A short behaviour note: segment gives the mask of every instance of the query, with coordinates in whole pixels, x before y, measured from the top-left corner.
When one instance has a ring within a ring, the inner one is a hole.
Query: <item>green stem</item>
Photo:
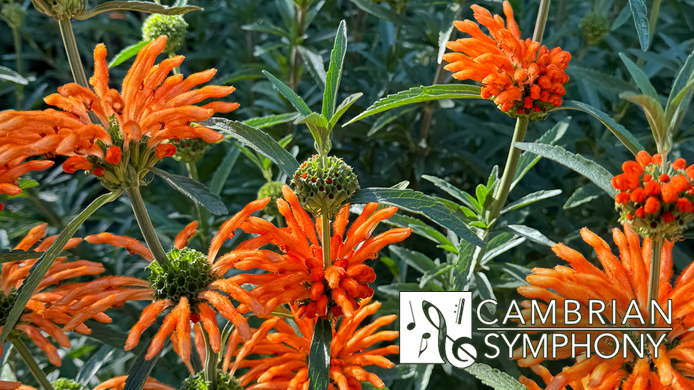
[[[216,390],[217,386],[217,377],[218,355],[212,349],[207,331],[201,325],[202,335],[205,343],[206,351],[206,357],[204,367],[204,375],[206,380],[210,382],[209,390]]]
[[[150,219],[147,211],[137,183],[135,183],[125,189],[128,196],[137,221],[146,243],[158,263],[163,264],[168,263],[168,259]]]
[[[204,246],[208,244],[207,237],[209,231],[209,227],[207,215],[206,211],[198,204],[196,202],[195,206],[196,215],[200,225],[199,236]],[[185,163],[186,164],[190,178],[198,182],[200,182],[198,170],[197,171],[196,163],[192,162]]]
[[[541,0],[540,4],[534,32],[533,35],[533,41],[541,43],[544,33],[545,27],[548,17],[548,13],[551,0]]]
[[[51,384],[48,380],[45,374],[41,369],[33,358],[30,352],[19,338],[13,338],[11,341],[15,348],[18,352],[38,383],[46,390],[54,390]]]
[[[493,202],[490,216],[488,220],[491,222],[498,217],[506,202],[514,179],[521,151],[515,147],[515,143],[523,142],[527,131],[527,127],[529,123],[529,119],[523,116],[518,118],[515,127],[509,152],[501,181],[494,194]]]
[[[664,240],[662,236],[656,236],[651,239],[651,263],[649,277],[648,291],[647,312],[650,313],[651,309],[651,301],[658,301],[659,286],[661,263],[661,254]]]
[[[651,10],[651,14],[649,18],[649,43],[652,42],[653,38],[655,32],[658,19],[661,5],[661,0],[654,0]]]
[[[18,28],[14,27],[13,26],[12,30],[14,41],[14,45],[16,61],[16,72],[21,75],[23,74],[23,69],[22,46],[21,37]],[[21,104],[23,100],[24,96],[24,86],[20,84],[16,84],[16,109],[19,110],[21,109]]]
[[[176,75],[181,74],[180,69],[180,67],[175,67],[172,71],[173,75]],[[173,52],[168,52],[169,58],[171,58],[175,57],[176,54]]]
[[[330,233],[330,220],[327,213],[327,210],[322,210],[321,218],[322,226],[322,235],[323,261],[324,269],[326,269],[331,265],[331,261],[330,250],[331,252],[330,243],[331,238]]]

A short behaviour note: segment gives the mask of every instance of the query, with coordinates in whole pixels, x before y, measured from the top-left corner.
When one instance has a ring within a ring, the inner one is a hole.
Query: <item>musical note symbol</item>
[[[407,325],[407,329],[411,331],[412,330],[416,327],[416,325],[414,313],[412,306],[412,302],[409,302],[412,314],[412,320],[414,320]],[[421,342],[420,345],[421,347]],[[421,351],[420,354],[421,356]]]
[[[428,345],[428,340],[431,336],[431,334],[427,332],[423,334],[421,339],[420,342],[420,346],[419,355],[417,356],[421,357],[421,354],[427,349]],[[423,348],[422,349],[422,344],[425,344]]]
[[[441,359],[445,362],[461,368],[459,365],[449,361],[446,351],[446,340],[450,340],[453,344],[451,350],[453,357],[462,362],[465,368],[474,361],[476,352],[473,346],[465,343],[469,338],[465,337],[461,337],[455,340],[448,335],[447,327],[445,318],[440,310],[436,306],[425,300],[422,300],[422,308],[426,318],[432,326],[438,330],[438,346]],[[433,321],[429,312],[431,308],[435,309],[438,315],[438,324]],[[459,307],[459,317],[462,312],[462,303]],[[421,341],[420,343],[420,356],[421,354]],[[461,351],[463,355],[461,358]]]

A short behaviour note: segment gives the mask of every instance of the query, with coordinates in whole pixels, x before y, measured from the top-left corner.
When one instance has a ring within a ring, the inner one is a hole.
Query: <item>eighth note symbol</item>
[[[428,340],[431,336],[431,334],[427,332],[423,334],[421,339],[420,342],[420,348],[418,357],[421,357],[421,354],[427,349],[428,345]],[[424,347],[422,347],[422,344],[424,344]]]
[[[414,313],[412,305],[412,302],[409,302],[411,310],[412,316],[412,320],[414,320],[407,325],[407,329],[411,331],[412,330],[416,327],[416,325]]]

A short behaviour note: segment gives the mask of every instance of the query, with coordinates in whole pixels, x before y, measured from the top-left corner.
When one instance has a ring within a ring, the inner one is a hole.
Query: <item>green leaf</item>
[[[483,248],[484,243],[474,234],[470,231],[461,215],[452,210],[441,202],[429,196],[408,189],[404,190],[400,190],[389,188],[368,188],[357,191],[348,202],[353,203],[365,203],[374,202],[398,207],[411,212],[423,215],[434,222],[454,232],[461,238]]]
[[[441,27],[439,31],[438,46],[437,63],[441,64],[442,60],[442,56],[444,55],[446,48],[446,43],[450,40],[452,32],[454,28],[454,22],[457,16],[461,7],[461,3],[450,3],[444,13],[442,22]]]
[[[266,22],[262,23],[254,23],[241,26],[241,30],[250,31],[262,32],[283,37],[290,38],[289,33],[281,28],[273,24]]]
[[[671,102],[690,82],[694,77],[694,50],[688,57],[685,63],[678,73],[677,77],[673,83],[666,107],[671,107]]]
[[[325,81],[325,88],[323,98],[322,111],[322,115],[330,122],[335,111],[336,102],[347,48],[347,37],[346,24],[343,19],[339,25],[335,39],[334,46],[331,52],[329,67]]]
[[[407,24],[407,20],[396,12],[390,9],[384,7],[379,4],[364,0],[351,0],[357,7],[366,12],[376,17],[390,22],[396,26],[403,25]]]
[[[422,178],[431,182],[439,188],[458,200],[464,204],[471,209],[475,210],[477,213],[481,213],[481,206],[477,199],[468,193],[457,188],[448,182],[440,178],[428,175],[422,175]]]
[[[521,150],[525,150],[555,161],[583,175],[597,185],[613,198],[616,193],[615,189],[611,186],[611,180],[613,176],[604,168],[598,164],[579,155],[567,151],[559,146],[545,144],[531,143],[516,143],[515,146]]]
[[[665,114],[660,103],[657,99],[647,95],[638,95],[629,92],[620,94],[620,97],[640,106],[644,112],[651,128],[655,139],[657,140],[662,139],[666,136],[667,128]]]
[[[539,161],[541,157],[529,152],[524,152],[520,156],[514,177],[514,180],[511,186],[512,191],[520,181]],[[560,121],[554,126],[534,142],[536,143],[549,144],[553,145],[561,139],[568,129],[570,122],[572,118],[569,116]]]
[[[219,195],[212,193],[205,185],[186,176],[175,175],[154,167],[149,169],[151,172],[165,180],[169,185],[190,199],[195,203],[204,207],[215,215],[224,215],[229,212],[221,199]]]
[[[210,186],[210,190],[213,194],[220,195],[223,189],[224,185],[228,178],[237,160],[241,150],[237,147],[231,147],[228,151],[221,163],[215,171],[213,175],[212,180]]]
[[[540,232],[537,230],[524,225],[509,225],[506,227],[514,233],[526,238],[534,242],[545,245],[550,246],[554,246],[556,243],[550,240]]]
[[[298,96],[292,89],[270,73],[264,70],[261,72],[270,80],[273,85],[297,110],[301,115],[306,116],[310,115],[312,112],[301,97]]]
[[[650,27],[648,17],[648,13],[645,0],[629,0],[629,2],[635,25],[642,51],[647,51],[650,43]]]
[[[34,292],[67,243],[74,235],[81,225],[97,210],[102,206],[116,199],[122,194],[122,189],[102,195],[96,199],[67,225],[47,251],[42,254],[30,269],[29,274],[18,291],[18,295],[14,305],[7,316],[0,337],[0,346],[4,343],[9,333],[14,327],[16,323]]]
[[[102,343],[116,348],[120,350],[124,348],[127,338],[127,334],[119,332],[118,330],[111,327],[106,324],[99,323],[94,320],[88,320],[84,323],[92,332],[87,336]],[[145,347],[145,343],[139,343],[131,352],[137,355]]]
[[[291,153],[286,150],[276,141],[270,136],[264,132],[243,123],[223,118],[212,118],[202,123],[207,127],[214,129],[245,144],[262,155],[268,158],[291,178],[300,165]]]
[[[330,382],[329,374],[330,366],[330,346],[332,339],[332,326],[329,319],[323,319],[321,318],[316,321],[314,332],[310,349],[308,366],[309,390],[327,390]]]
[[[630,152],[635,155],[640,151],[645,149],[635,137],[623,126],[619,124],[611,117],[605,113],[587,104],[576,101],[566,101],[559,107],[555,110],[570,109],[584,112],[591,115],[598,120],[609,129]]]
[[[474,363],[469,367],[464,370],[479,379],[484,384],[491,387],[496,390],[527,390],[527,388],[516,379],[507,374],[482,363]]]
[[[148,360],[145,359],[151,341],[151,339],[138,355],[135,361],[129,370],[127,376],[123,390],[142,390],[152,370],[158,361],[162,351],[162,348],[152,359]]]
[[[242,122],[247,125],[259,129],[274,126],[274,125],[286,123],[294,120],[301,114],[297,113],[286,113],[282,114],[271,115],[249,119]]]
[[[494,293],[493,288],[488,278],[485,273],[481,272],[475,272],[475,285],[479,293],[481,299],[484,300],[490,299],[496,301],[498,301]],[[495,314],[496,310],[496,305],[489,305],[484,307],[493,315]]]
[[[535,192],[527,195],[506,206],[501,212],[501,214],[520,208],[538,201],[556,196],[562,193],[562,190],[557,189],[555,190],[544,190]]]
[[[650,82],[647,75],[634,63],[623,53],[618,54],[622,60],[625,64],[628,70],[635,82],[639,88],[644,94],[652,97],[657,100],[658,99],[658,95],[655,89]]]
[[[4,80],[12,82],[18,84],[23,85],[27,85],[29,81],[25,78],[15,71],[9,68],[0,65],[0,80]]]
[[[426,238],[440,245],[453,245],[453,243],[444,235],[435,228],[418,219],[412,217],[396,214],[390,218],[382,222],[385,223],[390,224],[395,226],[412,228],[414,233]]]
[[[152,2],[136,1],[107,1],[81,14],[75,16],[76,19],[81,20],[85,20],[105,12],[118,11],[131,11],[169,15],[181,15],[193,11],[202,11],[202,8],[195,6],[170,7]]]
[[[302,46],[298,46],[297,48],[310,74],[321,87],[325,87],[326,79],[326,72],[324,67],[323,60],[321,56],[306,48]]]
[[[396,279],[398,278],[400,274],[400,270],[398,265],[396,264],[394,260],[389,257],[384,256],[380,256],[379,259],[386,266]]]
[[[429,282],[434,279],[446,273],[455,267],[455,265],[447,263],[442,263],[426,271],[421,277],[419,286],[422,288]]]
[[[480,263],[484,264],[490,261],[494,258],[514,248],[522,243],[526,240],[525,237],[515,237],[511,235],[508,240],[498,245],[493,248],[488,250],[483,256]]]
[[[455,286],[456,290],[462,290],[466,287],[475,264],[473,264],[475,252],[480,249],[469,243],[461,240],[458,249],[458,256],[455,263],[456,267],[455,282]]]
[[[119,65],[135,55],[137,55],[140,50],[151,41],[141,41],[141,42],[131,45],[127,47],[122,50],[109,62],[108,67],[110,69]]]
[[[366,136],[370,137],[372,136],[385,127],[385,126],[399,118],[399,117],[415,110],[419,107],[416,106],[410,106],[405,108],[396,110],[392,110],[382,115],[376,120],[375,120]]]
[[[592,184],[579,187],[569,198],[564,205],[562,209],[570,209],[591,201],[603,195],[605,193],[601,189]]]
[[[468,99],[472,98],[481,99],[480,94],[480,87],[476,86],[461,84],[453,84],[449,85],[439,85],[415,87],[386,97],[379,100],[356,117],[352,119],[343,126],[346,126],[369,116],[395,108],[410,104],[445,99]]]
[[[526,280],[526,278],[532,271],[522,266],[511,263],[494,263],[489,265],[489,268],[500,271],[507,274],[515,279],[523,285],[530,285]]]
[[[105,345],[103,345],[82,367],[76,376],[75,381],[85,386],[88,386],[91,380],[102,366],[105,363],[109,360],[114,351],[112,347]]]
[[[399,246],[391,245],[389,247],[390,251],[407,264],[419,272],[423,274],[432,269],[437,267],[437,264],[427,256],[422,253],[404,248]]]
[[[353,103],[363,96],[363,93],[359,92],[351,95],[346,98],[337,108],[332,116],[329,121],[329,128],[333,128],[337,123],[339,119],[340,119]]]
[[[2,250],[0,253],[0,264],[30,259],[38,259],[43,253],[39,252],[18,250]]]

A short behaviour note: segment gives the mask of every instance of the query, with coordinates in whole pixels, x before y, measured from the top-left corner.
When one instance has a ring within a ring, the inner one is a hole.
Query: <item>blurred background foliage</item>
[[[417,86],[455,82],[439,63],[442,39],[454,19],[472,18],[471,1],[413,0],[254,0],[208,1],[194,2],[205,10],[184,15],[189,30],[178,53],[186,57],[180,72],[187,74],[213,67],[218,70],[213,83],[237,87],[232,99],[242,106],[228,117],[238,120],[295,112],[260,72],[266,69],[292,87],[315,111],[320,108],[328,60],[338,22],[347,20],[349,43],[338,102],[356,92],[364,93],[339,123],[348,121],[381,97]],[[444,100],[399,108],[335,130],[332,152],[354,167],[362,187],[388,187],[406,180],[411,188],[449,200],[455,200],[422,175],[435,176],[474,195],[480,182],[485,184],[495,165],[502,169],[515,123],[490,102],[479,100]],[[572,52],[566,99],[582,101],[607,112],[634,134],[650,152],[655,152],[647,122],[638,107],[618,98],[619,93],[636,89],[618,54],[623,52],[642,67],[660,94],[666,97],[675,75],[694,46],[694,2],[690,0],[663,0],[649,50],[641,51],[627,0],[554,0],[551,7],[543,44]],[[495,297],[501,304],[494,316],[501,316],[510,300],[521,298],[515,291],[533,266],[553,267],[558,262],[546,242],[562,242],[592,257],[592,251],[580,240],[579,229],[585,226],[605,238],[618,225],[613,200],[581,176],[553,162],[541,160],[511,192],[509,203],[537,191],[561,190],[553,196],[502,215],[487,243],[493,255],[473,270],[479,276],[469,282],[477,297]],[[0,65],[20,73],[24,86],[0,78],[0,108],[45,109],[42,99],[72,79],[56,22],[33,9],[29,0],[17,2],[1,1]],[[398,291],[405,289],[451,289],[456,287],[450,273],[422,280],[422,274],[437,265],[457,262],[458,239],[413,215],[401,212],[391,223],[416,227],[416,234],[401,245],[386,249],[373,264],[377,271],[376,298],[384,302],[381,314],[398,311]],[[9,248],[34,225],[47,221],[53,235],[104,189],[90,176],[66,175],[57,163],[55,168],[30,176],[42,184],[4,202],[6,207],[0,214],[0,249]],[[135,355],[118,347],[142,307],[137,303],[119,310],[111,327],[88,337],[77,337],[59,369],[43,361],[51,378],[81,376],[91,386],[127,371]],[[213,147],[197,165],[200,181],[219,191],[231,214],[251,200],[268,180],[286,180],[276,167],[260,167],[230,140]],[[556,144],[599,162],[614,174],[631,155],[604,126],[584,113],[558,111],[542,122],[531,122],[526,141],[532,142],[553,128]],[[80,52],[89,76],[93,65],[91,52],[97,43],[105,43],[111,57],[142,40],[141,26],[147,15],[133,12],[111,12],[73,23]],[[165,247],[171,247],[174,235],[198,215],[190,201],[155,177],[154,184],[142,189],[148,209]],[[466,384],[482,385],[465,372],[445,366],[400,365],[379,375],[390,389],[438,389]],[[97,212],[82,228],[78,236],[105,231],[141,238],[125,196]],[[109,274],[144,276],[145,260],[122,251],[82,245],[71,252],[74,256],[103,262]],[[289,122],[263,128],[277,140],[293,135],[287,147],[301,161],[313,154],[313,141],[306,127]],[[188,373],[172,351],[166,351],[152,375],[175,388]],[[532,34],[539,0],[511,0],[524,39]],[[694,114],[685,116],[673,155],[691,159]],[[485,362],[514,376],[531,375],[504,357],[504,350],[499,359]],[[511,233],[507,225],[526,225],[541,232],[549,240],[529,240]],[[29,385],[36,384],[19,360],[3,368],[5,378],[13,374]],[[674,265],[680,270],[690,262],[691,244],[677,244]],[[117,86],[133,59],[111,69],[111,87]],[[188,175],[186,164],[168,158],[166,171]],[[205,214],[212,231],[226,218]],[[501,2],[481,1],[494,13],[501,13]],[[196,237],[191,246],[203,249],[207,244]],[[84,373],[95,366],[100,368],[95,376]],[[561,363],[549,369],[559,372]],[[482,334],[474,342],[481,344]]]

